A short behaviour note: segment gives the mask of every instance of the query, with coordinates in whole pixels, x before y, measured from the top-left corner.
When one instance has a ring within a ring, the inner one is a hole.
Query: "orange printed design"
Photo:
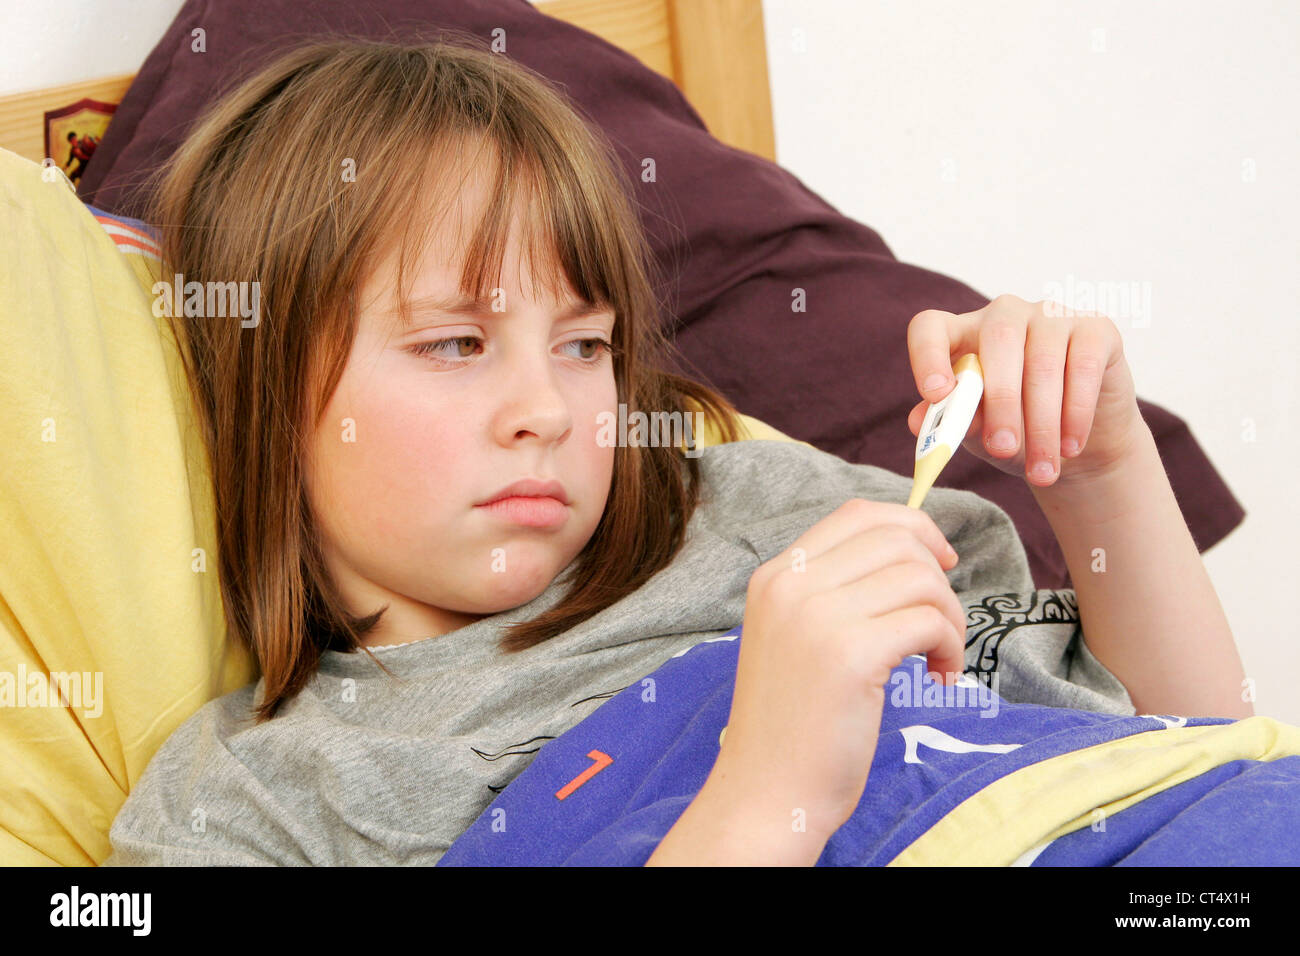
[[[557,792],[555,797],[560,800],[564,800],[589,780],[602,770],[612,764],[613,758],[607,754],[598,750],[592,750],[587,755],[594,763],[587,768]]]

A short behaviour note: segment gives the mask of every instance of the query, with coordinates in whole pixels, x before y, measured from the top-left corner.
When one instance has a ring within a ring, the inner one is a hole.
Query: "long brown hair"
[[[498,161],[494,198],[466,249],[460,291],[483,296],[499,274],[514,196],[522,189],[536,201],[528,240],[583,299],[614,306],[613,362],[618,398],[630,412],[706,413],[726,442],[738,439],[736,409],[718,392],[666,369],[669,350],[652,281],[659,274],[630,199],[629,183],[612,150],[544,79],[468,36],[444,33],[412,43],[341,37],[314,40],[287,52],[213,104],[158,174],[145,217],[162,231],[164,278],[179,273],[186,282],[258,282],[261,314],[251,328],[236,319],[187,316],[177,302],[172,321],[196,404],[212,475],[217,516],[220,580],[228,633],[251,649],[266,682],[257,720],[269,719],[310,680],[324,649],[355,651],[386,609],[358,618],[350,614],[328,572],[303,481],[310,437],[346,365],[358,319],[358,293],[375,262],[397,244],[399,301],[405,302],[407,261],[424,248],[433,219],[413,205],[466,140],[485,141]],[[531,647],[573,627],[635,590],[674,558],[699,497],[697,460],[677,447],[617,447],[607,507],[578,562],[563,601],[532,620],[512,625],[500,646],[509,653]]]

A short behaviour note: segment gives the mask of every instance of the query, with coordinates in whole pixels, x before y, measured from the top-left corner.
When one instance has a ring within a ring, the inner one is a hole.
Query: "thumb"
[[[913,435],[919,437],[920,428],[930,404],[929,402],[922,400],[912,408],[908,415],[907,421],[908,427]]]

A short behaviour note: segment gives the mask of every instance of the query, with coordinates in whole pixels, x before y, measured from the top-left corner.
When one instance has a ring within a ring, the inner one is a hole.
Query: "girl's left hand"
[[[1125,359],[1121,334],[1110,319],[1097,313],[1072,311],[1053,301],[1031,303],[1011,295],[1001,295],[979,310],[962,314],[927,309],[914,316],[908,326],[908,346],[914,378],[924,399],[909,412],[908,427],[917,436],[928,405],[945,397],[956,384],[951,360],[969,352],[977,352],[984,374],[984,394],[962,447],[1008,474],[1022,475],[1032,488],[1045,488],[1059,481],[1073,485],[1108,473],[1133,452],[1145,423],[1139,411],[1132,375]],[[1011,442],[1003,446],[993,439],[1005,429]],[[938,384],[925,385],[933,376],[939,376]]]

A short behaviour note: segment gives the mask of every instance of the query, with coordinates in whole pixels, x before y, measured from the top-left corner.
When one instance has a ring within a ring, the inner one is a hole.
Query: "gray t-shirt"
[[[504,655],[497,646],[503,625],[532,618],[561,599],[572,564],[535,600],[435,638],[373,649],[397,680],[360,653],[326,652],[313,681],[270,721],[255,726],[249,712],[262,690],[261,681],[206,703],[164,742],[113,821],[109,865],[298,865],[433,864],[547,742],[577,724],[608,699],[693,644],[724,634],[742,623],[747,585],[754,570],[851,497],[906,503],[912,480],[875,466],[854,464],[804,444],[752,440],[705,448],[701,454],[702,496],[679,555],[640,589],[574,628],[518,654]],[[923,506],[959,553],[959,564],[946,575],[967,610],[966,670],[987,684],[996,671],[996,691],[1007,701],[1133,715],[1134,707],[1124,687],[1084,645],[1073,591],[1034,589],[1021,540],[1004,510],[971,492],[934,487]]]

